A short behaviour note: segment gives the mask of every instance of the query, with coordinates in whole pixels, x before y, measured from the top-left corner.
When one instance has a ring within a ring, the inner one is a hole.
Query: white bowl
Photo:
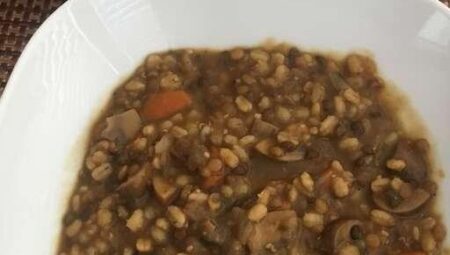
[[[73,0],[66,3],[53,14],[38,31],[27,46],[15,68],[0,102],[0,245],[2,254],[27,254],[42,255],[55,254],[62,215],[83,157],[89,128],[118,82],[133,70],[147,53],[177,47],[226,47],[234,45],[254,45],[269,37],[308,48],[345,52],[357,49],[366,49],[373,53],[383,75],[394,83],[409,96],[413,105],[423,118],[434,140],[439,162],[444,169],[450,169],[450,15],[445,6],[436,1],[416,0],[361,0],[267,1],[255,0],[247,1],[231,0],[221,1],[199,0],[192,1],[142,0]],[[441,201],[450,201],[450,178],[443,178]],[[450,202],[442,205],[446,223],[450,226]]]

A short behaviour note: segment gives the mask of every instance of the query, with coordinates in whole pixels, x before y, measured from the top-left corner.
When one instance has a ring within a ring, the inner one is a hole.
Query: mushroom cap
[[[131,109],[122,113],[113,115],[107,118],[106,121],[107,126],[106,127],[101,134],[102,138],[105,138],[109,140],[121,143],[125,143],[134,137],[140,129],[142,121],[139,115],[135,109]]]
[[[409,213],[419,208],[425,204],[429,199],[432,195],[430,193],[423,189],[420,188],[415,190],[413,194],[408,198],[402,201],[398,206],[394,207],[389,206],[382,195],[379,193],[373,193],[373,200],[376,205],[382,209],[389,212],[399,214],[404,214]]]
[[[343,246],[355,241],[351,236],[351,232],[354,227],[358,227],[363,228],[363,225],[361,221],[354,219],[343,219],[333,222],[326,236],[328,243],[327,249],[331,249],[332,253],[337,253]]]

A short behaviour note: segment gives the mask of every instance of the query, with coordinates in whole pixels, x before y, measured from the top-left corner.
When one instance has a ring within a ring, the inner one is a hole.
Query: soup
[[[234,255],[257,254],[396,254],[411,255],[440,254],[446,231],[440,218],[433,210],[433,201],[438,187],[431,177],[432,169],[428,155],[429,145],[425,138],[412,137],[404,131],[397,115],[383,98],[388,93],[372,58],[352,53],[339,60],[324,54],[309,53],[283,44],[270,47],[236,48],[220,51],[183,49],[151,54],[132,76],[115,91],[105,113],[93,128],[86,158],[64,218],[59,255],[98,254],[132,255],[137,254],[223,254]]]

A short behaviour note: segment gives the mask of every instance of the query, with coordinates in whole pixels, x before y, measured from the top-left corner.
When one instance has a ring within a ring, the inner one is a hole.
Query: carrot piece
[[[145,119],[150,120],[156,120],[168,117],[186,108],[192,104],[192,100],[190,95],[184,91],[180,90],[173,91],[165,91],[152,95],[146,100],[142,109],[142,113]]]

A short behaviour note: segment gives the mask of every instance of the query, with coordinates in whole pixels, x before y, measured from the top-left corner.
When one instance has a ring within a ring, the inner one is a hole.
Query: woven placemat
[[[0,96],[5,86],[10,74],[25,45],[42,22],[66,0],[0,0]]]
[[[14,67],[14,66],[24,47],[32,35],[43,21],[55,10],[66,1],[64,0],[0,0],[0,96]],[[450,0],[441,0],[444,4],[449,5]]]

